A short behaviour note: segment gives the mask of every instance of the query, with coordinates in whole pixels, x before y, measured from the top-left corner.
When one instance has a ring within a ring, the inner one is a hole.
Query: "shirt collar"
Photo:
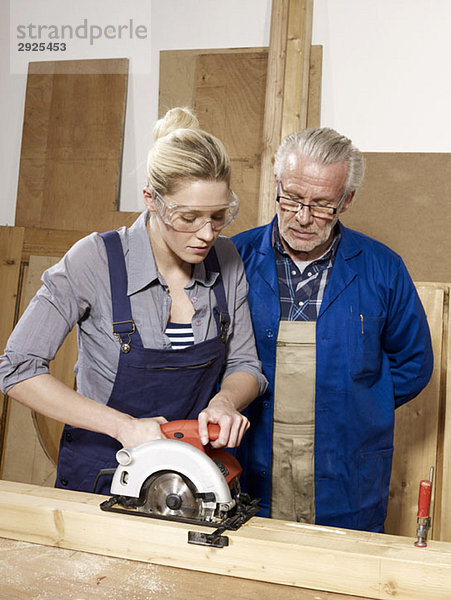
[[[125,252],[128,274],[128,295],[132,295],[148,286],[159,278],[158,270],[153,253],[148,233],[147,226],[149,215],[148,210],[145,210],[127,231],[128,245]],[[203,262],[194,266],[193,277],[188,287],[197,282],[207,287],[211,287],[218,277],[218,273],[212,272],[207,273]]]

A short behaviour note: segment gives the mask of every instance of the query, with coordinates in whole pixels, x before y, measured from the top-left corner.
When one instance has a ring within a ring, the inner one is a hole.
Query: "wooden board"
[[[285,68],[281,138],[295,131],[305,128],[307,124],[307,118],[309,98],[309,76],[313,13],[313,0],[289,0]]]
[[[28,408],[17,402],[12,402],[10,408],[8,423],[8,431],[5,442],[3,478],[13,481],[27,482],[43,485],[53,486],[55,478],[59,441],[63,425],[55,420],[34,413]],[[77,348],[76,333],[74,329],[63,343],[50,367],[50,372],[56,377],[70,387],[74,387],[75,379],[73,368],[77,358]],[[24,282],[21,303],[22,310],[26,307],[41,285],[41,278],[43,271],[57,262],[59,257],[43,257],[31,256]]]
[[[442,463],[441,486],[440,507],[439,515],[440,523],[437,539],[451,541],[451,313],[449,303],[450,294],[448,294],[448,301],[445,305],[445,315],[444,328],[445,330],[442,366],[444,387],[445,401],[441,415],[442,427],[439,431],[438,453]]]
[[[357,194],[354,204],[342,217],[343,223],[383,242],[401,255],[415,281],[449,281],[451,272],[451,214],[449,210],[449,194],[447,174],[451,172],[451,154],[439,153],[364,153],[366,161],[366,172],[362,189]]]
[[[15,321],[19,279],[21,266],[21,256],[24,233],[24,228],[8,227],[1,226],[0,229],[0,278],[2,298],[1,302],[0,321],[0,353],[2,354]],[[8,416],[9,400],[0,391],[0,476],[1,476],[3,465],[3,451],[6,435]]]
[[[267,82],[265,96],[265,106],[262,141],[261,170],[261,176],[259,194],[259,205],[258,224],[262,225],[270,221],[275,214],[274,199],[274,189],[273,158],[281,140],[284,100],[283,95],[285,75],[285,64],[289,9],[289,0],[281,0],[277,2],[274,1],[271,15],[270,46],[268,60]]]
[[[0,538],[0,600],[32,599],[61,600],[61,590],[64,589],[64,600],[98,599],[119,600],[158,600],[163,599],[194,600],[223,600],[227,598],[245,600],[356,600],[365,600],[360,597],[296,588],[275,584],[169,567],[59,548]]]
[[[15,224],[23,226],[73,230],[101,230],[109,228],[118,210],[128,72],[128,59],[101,59],[97,60],[42,62],[30,62],[27,84]]]
[[[226,233],[230,236],[238,232],[257,225],[258,209],[258,195],[260,176],[260,159],[264,101],[266,81],[267,57],[266,53],[256,53],[199,55],[197,63],[197,76],[195,92],[195,110],[202,128],[212,133],[222,140],[230,156],[232,167],[232,187],[241,199],[240,211],[236,219],[227,229]]]
[[[417,524],[416,518],[418,498],[419,481],[429,477],[430,466],[434,466],[437,479],[436,489],[441,490],[441,465],[438,461],[439,434],[441,409],[441,403],[444,399],[443,392],[442,349],[444,334],[444,312],[445,304],[448,300],[448,286],[441,284],[417,284],[417,289],[425,309],[431,333],[434,356],[434,371],[428,386],[414,399],[395,411],[395,424],[394,453],[387,518],[385,524],[386,533],[408,536],[415,535]],[[440,511],[440,501],[435,508],[431,502],[432,528],[428,537],[441,540],[439,519]]]
[[[219,550],[187,544],[187,532],[191,529],[211,530],[178,523],[127,515],[102,512],[97,504],[105,497],[0,481],[0,537],[130,559],[151,563],[254,580],[386,600],[395,597],[399,600],[424,600],[426,589],[428,600],[448,600],[451,587],[451,544],[431,541],[426,550],[414,547],[412,538],[357,532],[258,518],[254,518],[235,532],[229,532],[229,546]]]

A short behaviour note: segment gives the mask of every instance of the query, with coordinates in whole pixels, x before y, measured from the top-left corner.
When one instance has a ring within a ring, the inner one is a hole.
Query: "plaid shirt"
[[[273,244],[278,278],[281,316],[281,320],[303,321],[316,321],[320,308],[326,286],[330,276],[341,237],[341,232],[336,228],[334,240],[330,249],[320,258],[312,262],[301,272],[299,267],[289,256],[285,250],[280,239],[278,223],[276,219],[273,234]]]

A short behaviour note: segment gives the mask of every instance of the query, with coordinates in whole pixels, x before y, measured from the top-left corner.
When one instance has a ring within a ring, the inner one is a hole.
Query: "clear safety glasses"
[[[158,214],[162,221],[178,232],[195,232],[200,230],[209,222],[213,230],[217,232],[222,230],[231,223],[238,213],[240,201],[237,195],[230,189],[230,201],[225,204],[214,204],[207,206],[192,206],[180,205],[169,202],[154,189],[150,188]]]

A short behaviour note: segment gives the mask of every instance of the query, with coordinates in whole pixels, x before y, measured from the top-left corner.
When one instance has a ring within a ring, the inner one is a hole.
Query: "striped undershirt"
[[[194,344],[194,335],[191,323],[187,324],[183,324],[168,322],[166,327],[165,334],[169,337],[173,350],[185,348]]]

